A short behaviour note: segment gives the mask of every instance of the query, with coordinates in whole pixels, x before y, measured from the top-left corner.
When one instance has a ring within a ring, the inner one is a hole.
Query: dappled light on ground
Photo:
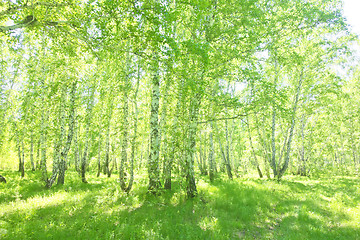
[[[199,194],[194,200],[186,200],[185,192],[179,189],[179,184],[175,184],[176,192],[164,192],[159,196],[148,195],[141,179],[129,195],[122,192],[114,179],[102,177],[97,179],[89,180],[89,184],[82,184],[77,181],[78,176],[74,173],[69,175],[68,184],[48,190],[43,188],[40,181],[28,181],[33,177],[30,173],[28,178],[23,180],[18,179],[15,174],[9,173],[9,185],[1,185],[0,212],[0,231],[1,239],[168,239],[333,239],[359,239],[360,199],[359,180],[351,177],[322,178],[315,181],[307,178],[287,177],[279,183],[271,180],[249,179],[236,179],[232,181],[220,179],[211,184],[205,177],[198,181]],[[22,181],[21,189],[16,188],[18,181]]]

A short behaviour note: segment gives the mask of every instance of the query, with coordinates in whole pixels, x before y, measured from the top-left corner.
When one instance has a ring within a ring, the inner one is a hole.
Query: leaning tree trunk
[[[299,97],[300,96],[303,79],[303,72],[301,72],[297,88],[297,90],[294,104],[293,109],[291,121],[291,125],[290,129],[289,138],[287,144],[286,154],[285,157],[285,161],[283,165],[278,174],[278,180],[282,179],[281,178],[284,174],[288,167],[289,163],[291,147],[292,139],[296,121],[296,113],[298,105]]]

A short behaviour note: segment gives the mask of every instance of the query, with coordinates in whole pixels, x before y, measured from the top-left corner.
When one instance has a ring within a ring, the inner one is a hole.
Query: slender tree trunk
[[[203,163],[203,158],[201,144],[202,146],[201,141],[201,133],[199,133],[199,151],[198,149],[199,154],[197,160],[198,158],[198,165],[201,175],[205,175],[207,174],[204,174]]]
[[[137,80],[136,84],[134,96],[134,120],[133,118],[134,126],[134,130],[131,143],[131,150],[130,169],[130,177],[128,185],[126,189],[127,194],[132,188],[134,180],[134,168],[135,152],[137,135],[138,115],[137,97],[139,88],[140,78],[140,61],[139,59],[138,70]]]
[[[276,113],[277,109],[275,101],[273,99],[272,108],[273,112],[272,114],[272,118],[271,137],[271,154],[272,152],[271,158],[271,162],[270,164],[273,171],[274,178],[276,178],[278,175],[278,167],[276,161],[276,138],[275,134],[276,130]],[[275,62],[275,68],[274,66],[275,75],[273,85],[274,83],[274,92],[275,94],[278,77],[278,63],[276,59]],[[277,54],[277,52],[275,52],[275,57]]]
[[[60,112],[60,132],[59,141],[57,146],[57,150],[55,158],[56,160],[56,165],[54,161],[53,171],[53,175],[56,176],[57,173],[58,175],[57,184],[64,184],[66,165],[65,159],[63,159],[62,152],[61,148],[63,147],[65,135],[65,125],[66,121],[65,117],[65,102],[66,98],[67,86],[64,86],[62,95],[61,99]]]
[[[154,71],[154,75],[151,82],[152,86],[151,102],[150,125],[150,151],[148,165],[148,170],[149,180],[148,191],[152,193],[157,193],[160,187],[161,187],[159,165],[159,152],[160,148],[159,123],[159,110],[160,90],[160,86],[159,71],[158,67],[159,63],[158,61],[158,57],[155,57],[154,63],[156,66]]]
[[[36,156],[36,168],[37,170],[41,169],[40,162],[40,145],[41,147],[40,142],[41,142],[40,139],[37,141]]]
[[[102,142],[102,117],[101,113],[99,113],[98,118],[99,125],[98,132],[99,130],[98,139],[98,151],[97,168],[97,177],[100,177],[101,171],[101,164]],[[101,109],[103,108],[103,104],[101,104]],[[101,96],[100,97],[101,99]]]
[[[351,132],[350,135],[350,139],[352,154],[353,161],[355,169],[357,168],[356,153],[356,148],[354,138],[354,132]],[[351,129],[354,129],[354,126],[352,118],[350,118],[350,121]]]
[[[85,146],[83,155],[81,161],[81,175],[82,181],[83,183],[87,183],[86,176],[86,168],[88,160],[89,153],[90,135],[90,128],[92,117],[92,111],[94,103],[94,94],[95,90],[93,86],[92,86],[91,92],[89,97],[91,98],[88,101],[86,112],[85,123],[86,123],[85,136]]]
[[[107,130],[106,141],[106,150],[105,155],[104,168],[103,168],[105,176],[106,175],[108,175],[108,177],[112,176],[108,173],[110,173],[109,165],[110,159],[110,121],[109,121]]]
[[[66,167],[66,158],[70,148],[74,132],[75,118],[75,109],[76,87],[77,83],[78,82],[74,81],[71,88],[70,95],[70,103],[69,120],[69,124],[67,137],[65,142],[60,145],[64,145],[63,146],[60,153],[60,159],[57,168],[52,176],[48,181],[46,187],[51,188],[57,177],[58,180],[57,183],[61,185],[64,184]],[[62,134],[65,134],[65,127],[61,127]],[[61,121],[65,122],[64,119]],[[57,176],[58,174],[58,179]]]
[[[291,146],[294,128],[295,128],[296,118],[296,114],[299,98],[301,91],[302,84],[303,80],[303,71],[301,71],[300,76],[298,83],[295,100],[293,108],[291,123],[291,125],[288,142],[287,143],[287,149],[285,157],[285,161],[281,169],[278,174],[278,179],[280,180],[283,175],[288,167],[290,156]]]
[[[209,178],[212,183],[214,180],[215,175],[214,174],[215,169],[214,162],[214,152],[213,135],[213,125],[211,122],[211,129],[209,139],[210,137],[209,152],[208,158],[209,164]]]
[[[162,95],[163,97],[163,101],[161,115],[159,129],[160,149],[161,157],[162,161],[163,173],[164,179],[166,179],[166,173],[167,169],[168,161],[172,161],[169,159],[168,146],[168,141],[167,120],[166,122],[168,103],[168,94],[170,86],[169,72],[166,72],[166,78],[165,87]]]
[[[47,168],[46,154],[47,146],[46,141],[47,130],[46,132],[47,127],[46,122],[47,118],[44,111],[41,115],[40,135],[40,144],[41,154],[40,167],[42,174],[42,179],[47,185],[49,178],[48,180]],[[42,101],[45,106],[44,99],[45,98],[42,98]]]
[[[180,148],[179,144],[179,140],[177,136],[180,130],[178,124],[179,126],[179,117],[181,106],[181,102],[183,87],[183,83],[184,83],[181,79],[178,89],[178,95],[175,113],[174,123],[172,124],[169,136],[169,142],[173,143],[166,162],[165,163],[165,179],[164,188],[170,191],[172,183],[171,180],[172,176],[173,164],[175,156],[176,150],[177,152]]]
[[[73,144],[75,149],[74,150],[74,161],[75,169],[77,173],[80,173],[80,168],[79,164],[80,160],[79,147],[78,136],[78,132],[79,132],[77,120],[75,121],[74,132],[74,144]]]
[[[41,111],[41,115],[40,134],[39,145],[39,149],[41,149],[41,154],[40,167],[42,175],[42,179],[45,183],[47,187],[47,185],[49,181],[47,171],[47,162],[46,158],[47,142],[47,122],[48,116],[45,111]],[[46,110],[46,103],[45,99],[46,93],[46,84],[45,86],[46,74],[45,65],[43,65],[42,68],[42,76],[40,79],[42,91],[41,94],[41,107]],[[43,59],[45,59],[46,53],[46,49],[45,47],[46,43],[46,39],[44,34],[43,36],[43,45],[42,47],[43,51],[42,56],[43,54]]]
[[[276,108],[274,103],[273,105],[272,123],[271,144],[271,149],[272,153],[271,158],[271,167],[273,171],[274,178],[278,175],[276,161],[276,146],[275,137],[276,119]]]
[[[196,93],[194,99],[190,104],[190,109],[189,113],[190,115],[190,119],[188,139],[188,145],[186,149],[185,167],[186,181],[186,186],[187,196],[188,198],[192,198],[196,196],[197,195],[197,191],[195,179],[194,168],[194,154],[196,150],[195,148],[196,144],[196,135],[197,125],[198,113],[200,105],[201,99],[201,95],[200,93]]]
[[[201,135],[199,132],[199,160],[198,164],[201,175],[207,175],[208,173],[206,163],[206,149],[202,149],[202,146]],[[206,140],[206,134],[205,136],[205,142]]]
[[[56,139],[54,139],[53,154],[53,162],[52,175],[56,175],[58,170],[59,159],[60,149],[59,149],[61,145],[60,138]]]
[[[101,173],[101,148],[102,144],[101,137],[101,124],[99,128],[98,145],[98,154],[97,169],[97,177],[99,177]],[[101,121],[100,119],[99,121]]]
[[[32,170],[33,171],[35,171],[34,156],[34,138],[32,133],[31,132],[31,136],[30,149],[30,159]]]
[[[18,158],[18,170],[21,174],[22,168],[22,161],[21,157],[22,159],[21,151],[21,147],[20,143],[19,136],[17,136],[17,142]]]
[[[231,167],[231,163],[229,149],[230,146],[228,128],[228,122],[229,121],[225,120],[225,128],[226,144],[225,148],[226,154],[226,164],[227,174],[229,178],[229,179],[233,179],[232,171]]]
[[[232,175],[230,162],[228,158],[227,158],[229,154],[228,151],[227,145],[225,150],[224,150],[220,137],[220,136],[217,125],[214,122],[214,124],[216,131],[217,134],[220,151],[222,155],[223,161],[224,164],[222,165],[226,168],[226,172],[230,180],[231,179],[234,177]],[[225,129],[226,141],[228,145],[228,139],[227,126],[226,124]]]
[[[21,177],[23,178],[25,174],[24,172],[25,158],[24,142],[24,140],[21,141],[21,146],[22,150],[20,151],[22,151],[21,166]]]
[[[123,119],[122,124],[122,138],[121,155],[119,173],[119,180],[121,189],[124,191],[127,189],[126,182],[126,175],[125,170],[127,163],[128,159],[127,157],[128,139],[128,127],[129,129],[128,118],[129,113],[128,106],[128,97],[129,83],[127,78],[126,76],[125,83],[125,87],[124,87],[122,103],[123,103],[123,113],[122,115]]]
[[[108,107],[106,112],[107,118],[106,126],[107,128],[106,132],[105,145],[105,155],[103,165],[103,174],[108,176],[109,177],[111,176],[110,167],[110,141],[111,121],[112,117],[114,102],[113,104],[113,99],[109,98],[107,104],[106,104]],[[113,96],[113,92],[110,92],[109,96]]]
[[[21,141],[20,138],[19,133],[17,133],[17,140],[16,138],[17,143],[18,157],[19,164],[18,162],[18,170],[21,174],[21,177],[24,177],[24,149],[23,136],[21,136]]]
[[[300,132],[302,142],[301,144],[301,148],[299,152],[300,153],[300,157],[299,162],[300,160],[299,168],[298,173],[299,171],[299,175],[304,176],[306,176],[306,169],[305,152],[305,137],[304,133],[305,125],[305,117],[303,114],[302,121]]]
[[[248,129],[248,133],[250,145],[253,155],[254,159],[254,162],[260,178],[264,177],[263,176],[262,172],[259,165],[255,151],[252,140],[250,125],[249,118],[247,122]]]

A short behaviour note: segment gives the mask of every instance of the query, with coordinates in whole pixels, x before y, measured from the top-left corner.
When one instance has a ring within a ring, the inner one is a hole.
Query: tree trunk
[[[161,114],[159,130],[159,135],[160,143],[160,150],[162,162],[162,163],[163,170],[162,168],[163,175],[165,180],[166,178],[166,171],[168,171],[167,167],[168,163],[168,161],[172,161],[169,158],[168,147],[169,149],[168,143],[169,139],[166,123],[167,123],[166,119],[167,115],[168,101],[168,92],[170,87],[170,83],[169,74],[167,71],[165,77],[167,79],[165,83],[165,87],[162,96],[163,94],[163,101]],[[164,188],[166,189],[165,185]]]
[[[159,68],[158,56],[154,60],[155,67],[154,74],[151,82],[152,86],[151,102],[150,125],[150,151],[148,165],[148,172],[149,180],[148,191],[152,193],[157,193],[160,187],[161,187],[159,165],[159,153],[160,147],[159,124],[158,119],[159,121],[159,111],[160,89]]]
[[[164,189],[170,190],[171,188],[172,182],[171,182],[174,158],[175,158],[175,152],[180,148],[177,136],[179,132],[179,116],[181,105],[182,92],[183,84],[184,82],[181,80],[178,87],[178,95],[175,113],[174,123],[172,125],[170,129],[171,133],[169,135],[169,140],[172,144],[172,148],[169,153],[167,160],[165,163],[165,178]]]
[[[36,168],[37,170],[41,169],[40,162],[40,145],[41,147],[40,143],[41,145],[40,141],[41,143],[40,138],[37,142],[36,157]],[[40,131],[41,133],[41,130]]]
[[[81,161],[81,178],[83,183],[87,183],[86,176],[86,168],[88,160],[89,153],[90,133],[90,128],[92,117],[92,111],[94,103],[94,95],[95,89],[93,85],[90,90],[90,99],[88,100],[86,112],[85,121],[86,126],[85,133],[85,146],[83,154]]]
[[[109,121],[107,130],[106,141],[106,148],[104,164],[103,171],[104,171],[103,173],[109,177],[110,177],[110,171],[109,167],[110,157],[110,121]]]
[[[58,166],[54,173],[47,183],[47,188],[51,188],[57,177],[59,174],[57,184],[61,184],[60,185],[64,184],[66,167],[66,159],[68,152],[69,152],[72,140],[74,131],[75,119],[75,109],[76,87],[77,83],[78,82],[74,81],[71,88],[70,95],[70,102],[68,132],[67,136],[66,141],[62,144],[63,146],[60,153],[60,158]],[[61,130],[65,135],[65,128],[61,126]]]
[[[216,131],[217,134],[220,151],[221,152],[224,164],[222,165],[226,168],[226,172],[230,180],[231,179],[234,177],[232,175],[230,162],[228,158],[229,154],[228,152],[228,148],[225,150],[224,150],[220,137],[216,123],[214,123],[214,124]],[[227,143],[228,145],[228,139],[227,126],[225,126],[225,128],[226,132],[225,132]],[[229,146],[225,146],[227,147]]]
[[[276,108],[274,103],[273,106],[272,122],[272,126],[271,131],[272,129],[271,136],[271,153],[272,151],[271,160],[271,167],[273,171],[274,179],[278,175],[276,161],[276,146],[275,137],[276,119]]]
[[[30,159],[32,170],[33,171],[35,171],[34,156],[34,143],[33,134],[31,134],[30,150]]]
[[[79,164],[80,160],[79,147],[78,136],[78,132],[79,132],[77,120],[75,120],[74,133],[74,144],[73,142],[74,150],[74,161],[75,169],[77,173],[80,173],[80,168]],[[76,119],[77,119],[76,115],[75,118]]]
[[[123,111],[122,118],[123,116],[122,127],[122,138],[121,155],[119,171],[119,180],[121,189],[124,191],[127,189],[126,182],[126,176],[125,169],[127,164],[128,158],[127,159],[128,138],[128,127],[129,129],[128,118],[129,113],[128,106],[128,99],[129,83],[127,77],[125,77],[125,86],[123,92],[123,97],[122,101],[123,105]]]
[[[140,80],[140,61],[139,59],[138,70],[137,80],[136,84],[134,96],[134,120],[133,118],[134,126],[134,130],[131,143],[131,150],[130,169],[130,177],[128,185],[125,191],[128,193],[129,193],[132,188],[134,180],[134,168],[135,152],[137,135],[138,115],[137,97],[139,88]]]
[[[196,135],[197,125],[198,113],[200,106],[201,99],[201,95],[200,93],[196,93],[193,101],[191,101],[189,115],[190,113],[190,119],[188,139],[188,145],[186,149],[185,167],[186,181],[186,186],[187,196],[188,198],[192,198],[196,196],[197,195],[197,191],[194,172],[194,154],[196,150],[195,148],[196,142]]]
[[[278,174],[278,180],[280,180],[283,175],[288,167],[290,156],[291,146],[293,134],[294,129],[296,121],[296,114],[299,98],[301,91],[302,84],[303,80],[303,71],[301,71],[298,84],[297,89],[295,100],[293,108],[291,123],[291,125],[288,142],[287,143],[287,149],[285,157],[285,161],[281,169]]]
[[[65,121],[66,123],[65,114],[65,104],[66,98],[67,86],[63,86],[63,93],[61,98],[60,113],[60,133],[59,140],[56,150],[57,148],[57,153],[54,159],[55,160],[56,158],[56,166],[54,166],[53,175],[56,175],[56,171],[58,175],[57,184],[64,184],[66,167],[66,163],[64,157],[63,159],[61,148],[63,147],[65,135]]]
[[[25,158],[25,151],[24,146],[24,142],[22,139],[21,144],[22,150],[20,151],[22,151],[21,166],[21,177],[23,178],[25,174],[24,172]]]
[[[253,155],[254,161],[254,163],[258,172],[260,178],[264,177],[263,176],[262,172],[259,165],[255,151],[252,140],[250,125],[250,123],[249,118],[247,122],[248,129],[248,133],[250,145]]]
[[[233,179],[232,171],[231,167],[231,163],[229,150],[230,146],[229,138],[228,127],[228,122],[229,121],[225,120],[225,128],[226,144],[225,148],[226,154],[226,166],[227,174],[229,178],[229,179]]]
[[[101,145],[102,147],[101,143],[102,145],[101,138],[101,126],[100,124],[99,130],[99,134],[98,139],[99,137],[98,144],[98,154],[97,169],[97,177],[99,177],[101,173]],[[99,121],[101,121],[100,119]]]
[[[41,116],[40,135],[40,144],[41,154],[40,167],[42,174],[42,179],[47,185],[48,181],[47,167],[46,160],[46,149],[47,151],[46,136],[47,133],[46,128],[46,121],[47,117],[45,116],[45,112],[42,112]],[[41,100],[44,102],[44,99]]]
[[[214,166],[214,152],[213,135],[213,124],[211,123],[210,140],[209,149],[210,147],[209,152],[208,158],[209,164],[209,178],[212,183],[214,180],[215,175],[214,174],[215,167]]]

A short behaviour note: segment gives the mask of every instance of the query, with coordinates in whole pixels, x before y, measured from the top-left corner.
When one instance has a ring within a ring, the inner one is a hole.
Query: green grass
[[[0,239],[292,239],[360,239],[360,180],[355,177],[337,177],[314,179],[287,176],[279,183],[275,181],[256,179],[236,179],[232,181],[221,179],[212,184],[204,177],[197,182],[199,194],[194,200],[186,200],[184,192],[180,188],[180,183],[175,183],[173,192],[164,192],[159,196],[146,195],[146,178],[138,176],[133,191],[129,194],[122,194],[116,180],[116,175],[112,178],[89,176],[89,184],[82,184],[77,174],[68,172],[65,186],[56,186],[50,190],[44,189],[38,173],[27,172],[25,179],[20,179],[17,172],[2,172],[0,174],[7,176],[8,184],[0,184]]]

